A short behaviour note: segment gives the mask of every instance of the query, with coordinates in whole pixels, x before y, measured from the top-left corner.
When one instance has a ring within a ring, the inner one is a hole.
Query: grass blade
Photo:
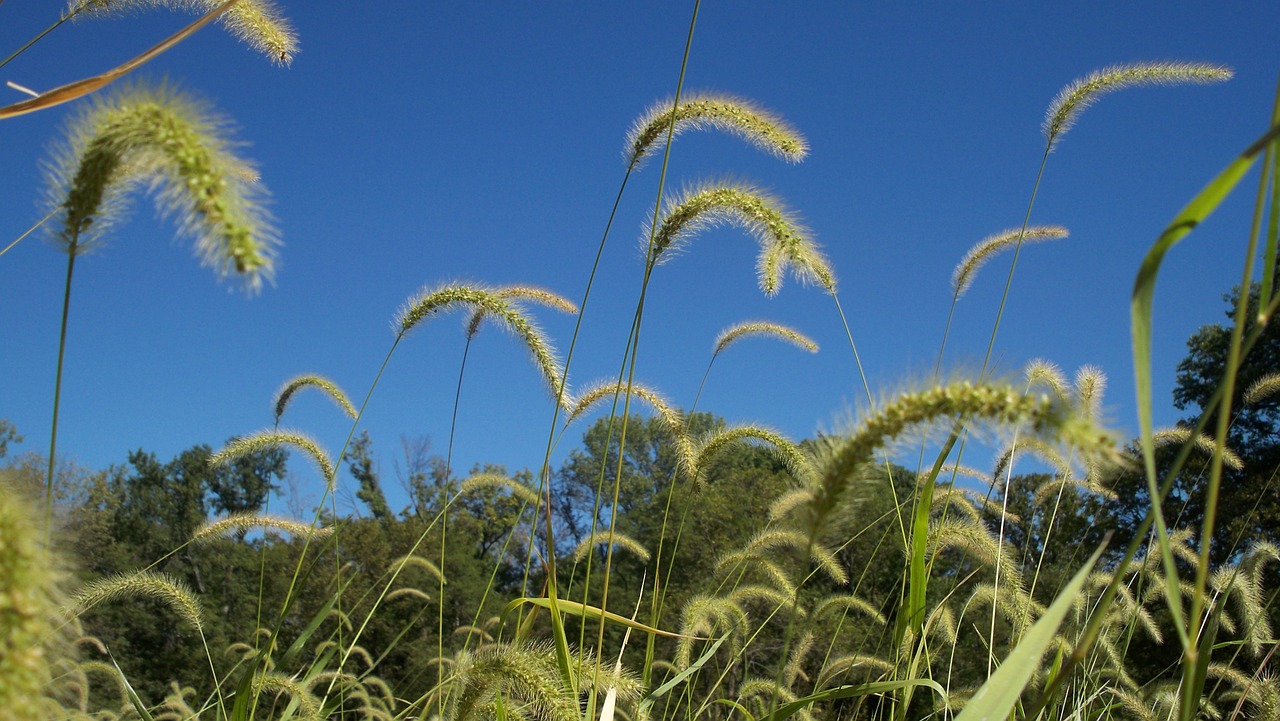
[[[1257,157],[1280,132],[1280,126],[1272,129],[1235,159],[1186,205],[1160,235],[1143,260],[1136,279],[1131,302],[1131,321],[1136,395],[1140,429],[1140,438],[1150,497],[1159,498],[1154,453],[1152,407],[1151,352],[1153,295],[1158,272],[1166,254],[1201,222],[1211,215],[1236,186],[1252,166]],[[1159,504],[1153,504],[1152,512],[1161,550],[1166,578],[1166,598],[1184,649],[1190,644],[1180,600],[1177,572],[1169,545],[1167,528]]]
[[[1009,716],[1036,669],[1040,667],[1040,660],[1053,641],[1060,625],[1071,610],[1089,575],[1105,547],[1098,548],[1041,617],[1027,632],[1022,639],[1000,666],[974,695],[955,721],[995,721]]]
[[[659,635],[672,638],[689,638],[680,634],[652,627],[612,612],[603,611],[597,607],[563,599],[557,599],[553,605],[561,612],[591,620],[598,620],[602,619],[616,623],[644,633]],[[553,607],[552,599],[545,597],[523,597],[511,601],[505,608],[501,615],[505,617],[521,605],[527,604],[549,609]]]
[[[31,99],[0,108],[0,120],[49,108],[71,101],[100,89],[158,56],[206,25],[236,4],[240,0],[229,0],[210,11],[197,20],[140,55],[102,74],[70,83],[42,93]]]
[[[730,636],[730,632],[727,632],[706,649],[703,655],[679,673],[650,693],[639,703],[637,711],[638,716],[644,717],[647,711],[653,704],[702,668],[714,655],[719,648]]]
[[[128,696],[130,703],[143,721],[154,721],[154,718],[125,676],[113,656],[109,655],[110,660],[116,671],[120,676],[124,688]]]

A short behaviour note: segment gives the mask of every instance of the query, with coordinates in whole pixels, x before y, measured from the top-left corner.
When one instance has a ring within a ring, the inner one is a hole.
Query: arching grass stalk
[[[394,339],[354,418],[350,431],[339,453],[332,462],[320,463],[326,479],[326,487],[312,522],[312,529],[317,528],[325,501],[330,498],[336,484],[336,469],[340,467],[370,400],[396,349],[407,334],[420,323],[438,315],[463,308],[482,312],[520,337],[533,357],[545,380],[558,397],[563,391],[560,385],[561,371],[553,356],[551,348],[531,322],[505,301],[487,289],[457,284],[448,284],[438,288],[426,288],[411,298],[397,314],[393,322]],[[305,537],[299,562],[292,575],[272,638],[272,647],[283,622],[296,597],[303,560],[315,531]],[[339,671],[352,651],[353,646],[346,648],[339,662]],[[262,658],[268,658],[271,646]],[[340,585],[341,567],[337,570]],[[334,680],[326,693],[332,691]]]
[[[676,125],[676,110],[679,106],[699,11],[701,0],[695,0],[673,101],[672,117],[667,128],[667,141],[663,150],[663,159],[659,176],[646,257],[645,267],[635,314],[627,363],[627,389],[623,400],[622,420],[618,444],[618,462],[615,474],[611,516],[616,517],[625,453],[631,391],[633,385],[646,295],[649,281],[660,251],[656,247],[658,227],[671,151],[671,142],[674,137]],[[606,554],[600,608],[607,610],[613,551],[612,532]],[[603,649],[605,622],[602,617],[598,627],[597,649]],[[587,718],[595,717],[594,695],[587,709]],[[601,672],[601,665],[598,661],[593,670],[593,678],[598,679]],[[552,617],[557,615],[553,602]],[[617,523],[610,523],[611,532]],[[551,519],[548,515],[548,531]]]
[[[1253,278],[1260,229],[1267,202],[1268,175],[1265,164],[1256,195],[1240,288],[1227,357],[1225,376],[1221,384],[1222,402],[1216,410],[1215,451],[1211,459],[1209,479],[1205,495],[1204,514],[1193,594],[1187,621],[1187,633],[1199,636],[1204,632],[1198,632],[1205,609],[1205,597],[1209,571],[1209,560],[1216,521],[1217,504],[1221,484],[1224,455],[1231,416],[1231,406],[1242,355],[1244,328],[1249,319],[1249,288]],[[1199,695],[1204,683],[1202,663],[1198,663],[1197,644],[1187,644],[1184,648],[1181,718],[1185,721],[1193,719],[1199,709]],[[1270,122],[1273,128],[1280,126],[1280,90],[1274,101]],[[1274,154],[1277,141],[1273,139],[1267,146],[1267,154]],[[1149,443],[1144,436],[1144,457],[1149,449]],[[1266,246],[1274,247],[1275,239],[1269,239]],[[1170,565],[1166,569],[1176,574],[1176,569]]]
[[[1105,615],[1117,592],[1118,584],[1151,530],[1158,509],[1170,492],[1178,475],[1195,448],[1194,444],[1183,444],[1170,465],[1163,480],[1152,497],[1151,506],[1140,521],[1124,554],[1113,570],[1113,578],[1096,605],[1096,611],[1091,615],[1074,648],[1061,664],[1056,675],[1051,676],[1038,698],[1027,710],[1026,717],[1032,718],[1039,714],[1054,698],[1062,683],[1070,677],[1072,670],[1085,659],[1101,631]],[[1191,430],[1193,436],[1203,432],[1212,416],[1212,409],[1218,408],[1223,398],[1223,391],[1220,385],[1212,394],[1196,424]],[[1257,325],[1243,340],[1241,346],[1241,357],[1246,357],[1266,328]],[[1262,307],[1262,313],[1273,314],[1280,306],[1280,294]],[[1243,156],[1247,158],[1262,150],[1256,142]],[[1193,202],[1196,213],[1202,217],[1213,210],[1204,208]],[[1266,134],[1263,139],[1267,141],[1280,135],[1280,127]],[[1184,215],[1191,211],[1184,210]]]
[[[714,363],[719,354],[740,340],[751,337],[772,337],[785,341],[810,352],[817,352],[818,346],[811,339],[795,330],[779,324],[763,321],[748,321],[727,328],[718,335],[713,346],[713,353],[686,418],[685,433],[690,431],[689,424],[694,416],[702,393]],[[662,576],[662,562],[672,501],[675,496],[675,475],[668,480],[671,489],[665,502],[657,550],[655,556],[654,590],[651,596],[649,626],[659,627],[665,606],[667,587]],[[685,500],[670,551],[670,561],[666,581],[670,578],[694,498],[690,497]],[[642,673],[643,682],[648,686],[651,681],[651,667],[655,650],[655,639],[651,638],[647,641],[645,664]]]
[[[499,323],[521,339],[532,356],[553,396],[560,400],[565,398],[565,375],[553,356],[552,349],[534,324],[496,292],[480,287],[457,284],[448,284],[438,288],[425,288],[409,299],[393,320],[394,340],[359,410],[335,464],[339,466],[352,440],[369,401],[392,355],[403,338],[420,323],[438,315],[463,308],[467,308]],[[354,642],[344,650],[337,670],[343,668],[354,646]],[[333,687],[331,682],[325,694],[326,700]],[[440,512],[447,513],[447,503]],[[291,583],[288,599],[295,584]],[[423,541],[421,536],[413,548]],[[295,568],[294,582],[298,576]],[[356,634],[357,640],[363,627]]]
[[[1046,140],[1045,149],[1038,169],[1022,224],[1013,247],[1013,255],[980,372],[981,377],[986,378],[999,327],[1007,302],[1021,249],[1028,230],[1031,216],[1049,155],[1063,136],[1074,124],[1083,110],[1107,93],[1133,86],[1220,82],[1230,78],[1231,71],[1220,66],[1206,64],[1158,62],[1105,68],[1075,81],[1064,88],[1050,103],[1042,129]],[[930,489],[942,459],[949,453],[965,427],[966,419],[959,418],[926,484],[926,490]],[[912,618],[922,611],[923,595],[914,591],[916,583],[926,583],[922,573],[913,573],[910,580],[915,601],[901,618]],[[913,538],[912,564],[919,564],[918,555],[924,545],[921,539]],[[930,499],[922,497],[917,500],[917,521],[914,531],[920,533],[920,507],[929,505]],[[955,463],[959,464],[963,452],[963,442]],[[899,719],[905,712],[905,703],[899,707]]]
[[[445,480],[452,476],[452,454],[456,431],[461,392],[471,343],[481,327],[486,314],[483,309],[474,311],[468,322],[464,347],[460,364],[451,419],[445,462]],[[565,312],[576,314],[579,309],[569,301],[544,289],[527,286],[509,286],[494,290],[494,295],[504,299],[532,301]],[[438,642],[437,655],[443,658],[444,605],[442,601],[438,606],[437,631]],[[447,518],[447,513],[441,519],[440,565],[444,566],[446,558]],[[437,667],[437,684],[443,684],[443,667]],[[444,583],[442,578],[438,590],[441,600],[444,594]],[[560,379],[561,384],[567,383],[567,375]],[[558,402],[567,399],[561,394]]]
[[[100,604],[122,599],[145,597],[163,602],[177,615],[195,629],[201,641],[215,687],[221,687],[221,682],[210,652],[204,630],[203,613],[198,600],[188,586],[165,575],[147,570],[133,573],[121,574],[98,580],[82,588],[76,595],[73,606],[65,610],[67,616],[78,615]],[[226,719],[227,713],[221,694],[216,694],[217,705],[221,715]]]
[[[298,39],[295,31],[272,0],[240,0],[221,19],[222,24],[232,35],[276,63],[288,66],[298,49]],[[204,13],[222,4],[223,0],[72,0],[69,14],[59,23],[82,14],[86,18],[100,17],[158,7],[174,10],[191,10]]]
[[[51,231],[68,256],[59,338],[46,486],[46,537],[51,529],[58,422],[72,282],[76,257],[99,242],[124,212],[128,190],[144,185],[152,186],[162,213],[176,218],[180,234],[191,236],[203,265],[212,265],[219,276],[237,273],[251,292],[273,271],[276,236],[261,202],[261,192],[246,182],[248,163],[233,154],[226,136],[227,122],[201,103],[165,86],[150,88],[140,85],[126,88],[89,106],[67,126],[66,137],[49,164],[51,214],[61,222]]]

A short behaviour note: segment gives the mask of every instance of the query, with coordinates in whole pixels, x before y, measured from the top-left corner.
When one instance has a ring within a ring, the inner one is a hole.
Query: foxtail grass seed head
[[[336,476],[334,466],[327,453],[323,451],[315,440],[300,432],[288,430],[266,430],[231,440],[226,447],[212,455],[208,462],[212,468],[250,454],[281,446],[287,446],[300,451],[312,461],[321,472],[327,484],[332,484]]]
[[[48,226],[59,244],[78,252],[100,240],[119,219],[125,207],[125,194],[141,186],[155,196],[162,213],[176,220],[180,235],[192,237],[201,264],[213,267],[220,277],[235,273],[252,292],[273,275],[278,237],[264,205],[264,193],[258,185],[243,181],[243,169],[249,164],[232,153],[233,144],[227,137],[227,121],[198,101],[170,87],[134,85],[97,99],[68,125],[65,142],[54,150],[53,159],[47,166],[49,203],[58,215]]]
[[[274,408],[275,424],[279,422],[295,393],[306,387],[313,387],[319,390],[332,401],[349,417],[353,419],[357,418],[357,412],[344,392],[336,384],[320,375],[312,374],[303,374],[286,381],[277,392],[273,404]]]
[[[596,545],[612,545],[620,549],[626,550],[642,562],[648,562],[651,553],[638,541],[627,535],[607,529],[601,529],[583,539],[574,550],[573,556],[574,562],[580,562],[586,559]]]
[[[1068,237],[1068,230],[1060,226],[1030,226],[1023,232],[1021,228],[1009,229],[985,238],[971,248],[953,271],[952,286],[954,297],[958,299],[970,288],[979,269],[993,257],[1003,251],[1017,246],[1020,240],[1022,244]]]
[[[1060,367],[1053,362],[1043,359],[1034,359],[1028,363],[1024,373],[1028,387],[1033,388],[1039,386],[1044,386],[1051,390],[1057,398],[1064,401],[1068,400],[1066,379]]]
[[[1130,87],[1161,85],[1203,84],[1226,81],[1235,75],[1232,70],[1221,65],[1184,62],[1152,62],[1110,66],[1093,72],[1072,82],[1060,91],[1050,104],[1042,127],[1049,149],[1070,129],[1083,111],[1105,94]]]
[[[676,446],[678,470],[683,474],[690,475],[694,472],[696,461],[693,442],[686,431],[683,416],[659,393],[641,384],[633,383],[629,387],[632,395],[642,400],[653,409],[658,419],[671,435]],[[589,387],[582,391],[568,410],[565,422],[566,426],[585,415],[595,406],[623,393],[628,389],[628,385],[606,380]]]
[[[499,695],[510,701],[518,701],[535,718],[551,721],[577,721],[580,717],[578,699],[562,681],[553,648],[542,645],[529,646],[506,644],[493,644],[462,654],[458,664],[445,718],[449,721],[466,721],[494,716],[492,705]],[[591,664],[583,663],[590,675]]]
[[[814,476],[814,469],[810,459],[796,444],[770,429],[754,425],[744,425],[721,428],[710,432],[697,440],[691,446],[695,483],[701,483],[712,462],[718,454],[734,443],[757,441],[767,445],[784,465],[792,476],[803,483],[808,481]]]
[[[1079,412],[1089,418],[1095,420],[1100,417],[1102,400],[1107,386],[1107,378],[1105,373],[1101,368],[1091,365],[1081,366],[1075,377],[1074,386]]]
[[[531,507],[537,507],[540,500],[537,489],[531,487],[507,475],[494,473],[476,473],[464,480],[459,488],[459,495],[477,492],[483,489],[495,489],[507,491],[515,498]]]
[[[637,168],[648,158],[660,152],[665,146],[669,134],[674,137],[687,130],[712,129],[738,136],[750,144],[783,160],[794,163],[801,161],[808,153],[808,143],[799,133],[778,117],[748,101],[730,96],[704,93],[691,95],[677,106],[672,98],[657,102],[635,121],[628,135],[625,156],[630,167]],[[672,130],[672,118],[676,124]]]
[[[401,557],[392,562],[391,567],[393,573],[398,575],[402,573],[404,569],[412,567],[420,569],[435,578],[439,583],[447,585],[447,581],[444,575],[437,565],[430,560],[415,554],[410,554]]]
[[[887,622],[883,614],[876,605],[854,594],[836,594],[819,601],[815,606],[811,616],[815,621],[827,616],[838,614],[842,616],[851,613],[857,613],[870,619],[880,626],[884,626]]]
[[[1243,401],[1244,405],[1249,406],[1254,405],[1274,395],[1280,388],[1280,373],[1272,373],[1260,378],[1249,386],[1243,397]]]
[[[760,289],[768,296],[774,296],[780,288],[782,276],[788,269],[803,283],[815,283],[830,292],[835,292],[835,277],[828,261],[804,227],[778,202],[753,186],[724,182],[716,182],[694,187],[666,203],[659,227],[651,233],[647,227],[643,239],[651,262],[657,264],[699,232],[723,225],[737,226],[756,238],[761,248],[757,263],[757,272]]]
[[[534,286],[515,285],[502,287],[493,291],[494,295],[515,304],[525,301],[532,302],[542,306],[573,315],[578,314],[578,306],[571,301],[551,291]],[[466,332],[467,337],[471,338],[478,332],[485,317],[485,311],[478,310],[473,313],[468,322]]]
[[[24,719],[47,718],[40,708],[45,690],[52,678],[52,640],[57,637],[56,626],[62,601],[59,597],[63,576],[57,563],[43,542],[43,533],[38,521],[42,516],[20,490],[0,482],[0,718]]]
[[[223,14],[219,20],[232,35],[278,64],[289,65],[298,50],[298,39],[295,29],[272,0],[240,0],[237,4]],[[205,13],[223,4],[226,0],[71,0],[68,11],[76,17],[93,17],[158,8],[187,12]]]
[[[308,524],[277,516],[247,512],[242,512],[229,515],[220,519],[208,522],[195,531],[191,539],[192,543],[207,543],[229,532],[245,532],[256,529],[280,531],[295,537],[305,537],[310,534],[318,538],[327,536],[334,530],[330,527],[313,527]]]
[[[1183,427],[1156,430],[1153,434],[1153,444],[1156,449],[1169,446],[1180,446],[1190,442],[1198,450],[1205,455],[1211,457],[1215,455],[1218,451],[1216,443],[1212,437],[1202,433],[1192,436],[1192,429]],[[1244,466],[1242,459],[1234,451],[1224,446],[1221,451],[1223,464],[1234,470],[1241,470]]]
[[[277,672],[273,672],[258,675],[254,680],[253,689],[257,694],[270,695],[286,694],[298,705],[298,717],[307,721],[318,721],[321,717],[320,700],[311,694],[303,685],[293,678]]]
[[[452,283],[441,286],[424,288],[408,300],[397,313],[393,321],[393,329],[399,339],[423,321],[441,314],[461,309],[469,309],[474,313],[478,312],[498,323],[522,341],[532,356],[553,397],[561,397],[566,408],[573,403],[567,392],[561,393],[562,369],[554,355],[554,350],[536,325],[495,291],[485,287]]]
[[[1000,425],[1018,425],[1031,436],[1073,447],[1083,457],[1110,457],[1116,455],[1114,439],[1091,421],[1071,413],[1069,407],[1046,397],[1026,395],[1006,386],[982,383],[958,382],[898,396],[865,419],[852,434],[843,438],[823,438],[817,483],[810,508],[809,531],[814,535],[865,465],[873,459],[875,453],[910,428],[945,418],[967,418],[972,422],[985,422]]]
[[[742,339],[756,337],[771,337],[791,344],[801,349],[815,354],[819,349],[818,345],[808,337],[786,326],[776,323],[765,321],[748,321],[730,327],[721,332],[715,342],[712,355],[717,355],[733,344]]]
[[[192,626],[199,632],[203,633],[203,615],[201,607],[193,592],[185,583],[154,571],[145,570],[133,573],[119,574],[91,583],[76,594],[74,611],[76,615],[97,605],[117,600],[141,598],[150,598],[164,602],[181,618]]]

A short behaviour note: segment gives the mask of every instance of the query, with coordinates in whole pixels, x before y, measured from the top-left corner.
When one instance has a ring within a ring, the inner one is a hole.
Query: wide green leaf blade
[[[998,721],[1008,717],[1037,668],[1044,654],[1053,641],[1063,620],[1071,610],[1088,576],[1104,549],[1100,547],[1077,573],[1053,603],[1027,632],[1020,642],[965,706],[955,721]]]
[[[728,638],[731,633],[727,632],[709,646],[706,650],[695,662],[643,698],[638,705],[638,713],[642,716],[659,699],[681,684],[690,676],[702,668],[714,655],[717,650]]]
[[[1153,298],[1157,276],[1164,258],[1171,249],[1212,213],[1232,191],[1252,166],[1259,153],[1266,148],[1276,132],[1275,127],[1226,167],[1182,209],[1150,248],[1139,269],[1131,298],[1131,321],[1136,395],[1140,430],[1140,439],[1149,492],[1152,499],[1160,499],[1154,456],[1151,363]],[[1190,644],[1181,604],[1177,573],[1170,548],[1167,529],[1159,501],[1153,503],[1152,512],[1165,570],[1166,600],[1184,649]]]
[[[645,633],[649,633],[674,638],[687,638],[679,634],[655,628],[618,614],[601,610],[597,607],[562,599],[557,599],[554,606],[562,612],[588,619],[595,620],[604,619],[633,629]],[[527,604],[549,609],[553,607],[551,599],[544,597],[523,597],[511,601],[505,608],[501,615],[505,617],[521,605]]]

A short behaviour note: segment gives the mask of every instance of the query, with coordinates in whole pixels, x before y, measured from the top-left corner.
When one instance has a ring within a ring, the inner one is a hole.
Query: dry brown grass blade
[[[142,65],[174,46],[218,17],[236,4],[240,0],[229,0],[181,30],[140,55],[100,75],[70,83],[40,94],[31,99],[0,108],[0,119],[10,118],[63,104],[98,90]]]

